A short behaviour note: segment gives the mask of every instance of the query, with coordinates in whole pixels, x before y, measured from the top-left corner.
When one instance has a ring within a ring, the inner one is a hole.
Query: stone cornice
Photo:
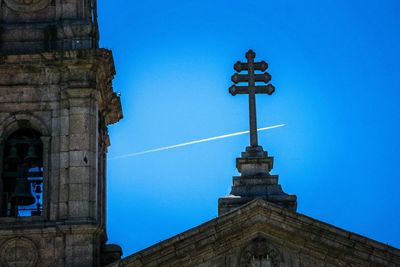
[[[15,86],[19,88],[26,86],[27,87],[57,86],[60,90],[67,89],[94,89],[98,92],[97,96],[99,104],[99,109],[105,118],[106,125],[118,122],[122,117],[122,109],[119,95],[114,92],[112,87],[112,83],[115,73],[114,61],[110,50],[102,49],[89,49],[87,50],[75,50],[51,52],[47,52],[35,54],[9,55],[0,57],[0,91],[3,86],[10,87]]]

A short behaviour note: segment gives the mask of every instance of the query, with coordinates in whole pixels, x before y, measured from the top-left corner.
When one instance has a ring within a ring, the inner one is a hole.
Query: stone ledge
[[[240,176],[234,176],[233,179],[233,186],[244,185],[274,185],[278,183],[278,175],[255,175],[247,176],[244,175]]]

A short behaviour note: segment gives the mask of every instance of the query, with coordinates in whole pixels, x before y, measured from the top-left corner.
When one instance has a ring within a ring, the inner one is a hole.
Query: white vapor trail
[[[250,132],[249,130],[245,131],[244,131],[228,134],[197,140],[192,141],[184,143],[153,149],[148,150],[140,152],[132,153],[118,156],[108,159],[111,160],[120,159],[124,158],[133,157],[145,154],[161,151],[172,149],[176,148],[195,144],[205,142],[221,139],[227,138],[240,135],[246,134]],[[278,124],[280,125],[275,125],[256,129],[259,131],[263,131],[267,130],[282,127],[286,125],[284,124]]]

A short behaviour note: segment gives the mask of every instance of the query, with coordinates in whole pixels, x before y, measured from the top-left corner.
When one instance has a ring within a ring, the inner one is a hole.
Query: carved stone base
[[[269,157],[267,152],[263,150],[261,146],[256,147],[247,147],[245,152],[242,153],[242,157],[236,159],[236,166],[241,175],[233,177],[233,183],[231,191],[228,196],[220,198],[218,202],[218,207],[219,215],[223,214],[239,207],[257,198],[259,198],[277,204],[290,210],[296,211],[297,205],[297,196],[286,194],[278,183],[278,175],[269,175],[273,167],[273,157]]]

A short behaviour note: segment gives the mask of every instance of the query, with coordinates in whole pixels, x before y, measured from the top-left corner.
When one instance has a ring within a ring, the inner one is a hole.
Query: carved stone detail
[[[240,267],[279,267],[283,261],[280,252],[270,244],[269,244],[265,238],[261,237],[257,237],[250,242],[242,251],[240,257]]]
[[[46,7],[50,4],[51,0],[4,0],[4,1],[10,9],[20,12],[34,12],[42,9]]]
[[[35,267],[38,259],[38,254],[37,249],[34,243],[30,240],[22,237],[14,238],[7,241],[1,246],[0,251],[0,258],[2,266],[9,267]]]

